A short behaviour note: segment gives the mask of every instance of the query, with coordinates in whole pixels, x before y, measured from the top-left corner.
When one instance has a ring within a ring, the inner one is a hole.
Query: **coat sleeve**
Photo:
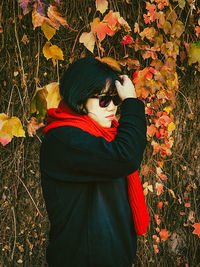
[[[66,126],[53,129],[48,132],[45,137],[41,148],[40,163],[41,173],[45,174],[60,180],[69,181],[104,181],[126,176],[135,171],[139,168],[143,157],[143,153],[147,143],[146,134],[147,129],[146,122],[144,105],[142,101],[136,98],[127,98],[122,102],[121,109],[121,115],[115,138],[109,142],[102,137],[97,137],[76,127]]]

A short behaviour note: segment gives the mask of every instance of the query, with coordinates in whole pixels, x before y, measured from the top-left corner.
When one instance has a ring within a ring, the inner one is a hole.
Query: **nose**
[[[107,110],[111,111],[116,109],[117,105],[116,107],[114,104],[112,99],[110,103],[107,107]]]

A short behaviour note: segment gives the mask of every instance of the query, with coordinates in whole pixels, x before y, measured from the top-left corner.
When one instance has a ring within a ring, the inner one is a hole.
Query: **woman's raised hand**
[[[122,100],[122,101],[126,99],[127,98],[136,98],[136,93],[135,88],[132,82],[127,75],[122,75],[119,77],[123,80],[123,84],[121,84],[117,79],[115,82],[116,88],[119,96]]]

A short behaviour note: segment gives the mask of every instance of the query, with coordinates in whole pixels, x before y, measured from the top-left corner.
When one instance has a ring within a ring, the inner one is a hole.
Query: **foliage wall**
[[[138,237],[138,252],[133,266],[200,266],[200,206],[199,195],[200,177],[199,144],[200,62],[200,2],[192,0],[107,0],[52,1],[26,0],[3,0],[0,4],[0,88],[1,92],[0,105],[0,140],[1,144],[0,165],[0,266],[45,266],[45,248],[48,242],[49,223],[41,191],[39,167],[39,149],[43,137],[42,128],[47,108],[56,106],[59,102],[58,81],[65,68],[76,59],[91,54],[127,74],[133,81],[138,97],[144,102],[148,128],[147,135],[148,141],[140,171],[140,175],[150,216],[150,223],[146,235]]]

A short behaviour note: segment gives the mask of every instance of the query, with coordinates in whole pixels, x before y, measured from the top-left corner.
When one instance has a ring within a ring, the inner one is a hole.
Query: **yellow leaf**
[[[148,193],[148,189],[146,187],[143,191],[145,197]]]
[[[163,109],[163,110],[167,112],[168,115],[173,109],[173,107],[172,106],[168,106]]]
[[[56,29],[52,27],[45,23],[43,23],[41,27],[42,31],[44,32],[45,36],[48,40],[48,41],[55,35],[56,31]]]
[[[149,191],[153,192],[153,187],[154,186],[150,185],[147,187]]]
[[[24,131],[20,120],[16,117],[8,117],[6,114],[2,113],[0,115],[0,141],[2,144],[4,146],[10,142],[12,140],[13,136],[20,137],[25,137],[25,131]]]
[[[145,182],[143,185],[144,188],[147,188],[148,184],[148,182]]]
[[[58,46],[54,45],[50,46],[51,44],[50,42],[46,42],[46,43],[43,48],[43,52],[44,56],[48,59],[47,60],[51,57],[54,65],[56,64],[55,62],[56,58],[58,60],[64,60],[63,56],[63,52],[62,51]]]
[[[176,129],[176,125],[172,122],[168,125],[168,132],[172,132],[173,131]]]
[[[118,61],[117,61],[114,59],[110,57],[102,57],[104,58],[95,57],[102,62],[107,64],[109,65],[114,69],[118,71],[121,71],[120,65],[119,65]]]
[[[200,42],[198,42],[196,43],[190,44],[189,47],[188,53],[189,57],[189,61],[188,62],[190,66],[193,63],[199,62],[200,64]]]
[[[46,98],[47,104],[47,109],[52,108],[57,108],[61,100],[61,97],[59,93],[59,84],[56,82],[52,82],[54,83],[51,83],[45,86],[45,90],[46,89],[48,93]]]
[[[106,0],[96,0],[96,8],[98,12],[99,10],[102,14],[107,10],[108,6],[108,1]]]
[[[84,44],[87,49],[93,53],[95,42],[95,38],[93,33],[92,32],[86,33],[88,32],[84,32],[84,34],[83,32],[79,39],[79,42]]]

